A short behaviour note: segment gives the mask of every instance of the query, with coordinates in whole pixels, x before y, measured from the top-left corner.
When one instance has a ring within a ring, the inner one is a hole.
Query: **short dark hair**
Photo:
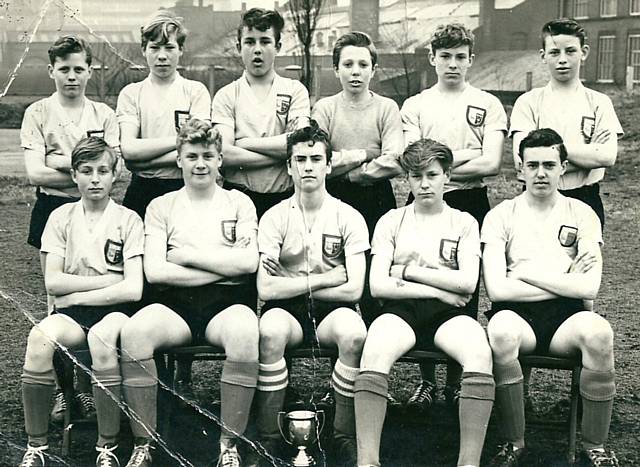
[[[176,139],[176,147],[179,155],[181,151],[182,146],[186,143],[194,144],[213,145],[218,153],[218,154],[222,154],[222,138],[219,132],[213,128],[213,124],[207,120],[203,120],[196,118],[192,118],[182,125]]]
[[[469,53],[472,54],[475,40],[475,36],[470,29],[460,23],[451,23],[444,25],[439,25],[434,32],[430,40],[430,48],[432,53],[435,54],[438,49],[450,48],[454,48],[467,45],[469,48]]]
[[[284,27],[284,20],[280,13],[274,10],[270,10],[261,8],[252,8],[242,15],[242,19],[237,31],[237,37],[238,43],[241,43],[243,28],[246,27],[250,30],[255,29],[263,32],[271,27],[273,30],[276,43],[280,42],[281,36],[281,32]]]
[[[309,121],[309,126],[298,129],[287,135],[287,154],[288,158],[291,158],[293,150],[293,146],[300,143],[307,143],[312,146],[319,142],[323,143],[325,146],[325,153],[328,164],[331,161],[332,149],[328,134],[322,129],[320,128],[315,120],[311,119]]]
[[[374,67],[377,63],[378,56],[376,48],[371,39],[370,36],[362,32],[354,31],[345,34],[338,38],[335,43],[332,54],[332,59],[334,68],[338,68],[342,49],[347,46],[363,47],[369,50],[371,57],[372,64]]]
[[[92,60],[92,53],[89,45],[83,38],[73,35],[66,35],[58,38],[48,50],[48,54],[51,66],[53,66],[57,58],[65,59],[69,54],[85,52],[85,55],[87,65],[91,66]]]
[[[408,146],[400,157],[399,162],[401,166],[406,173],[413,172],[418,172],[424,170],[432,161],[437,160],[445,172],[449,171],[453,163],[453,154],[450,148],[443,144],[428,138],[423,138],[412,143]]]
[[[580,41],[580,45],[583,47],[587,39],[586,32],[583,26],[575,20],[571,18],[559,18],[548,22],[543,26],[541,32],[542,48],[545,49],[545,40],[547,36],[564,35],[576,36]]]
[[[97,160],[102,157],[104,153],[108,153],[110,160],[110,169],[115,173],[118,162],[118,155],[114,148],[108,145],[103,138],[95,136],[90,136],[82,139],[78,142],[72,151],[71,158],[71,166],[73,171],[77,170],[82,163]]]
[[[518,154],[521,160],[524,160],[524,152],[526,148],[549,147],[556,148],[558,149],[561,162],[567,161],[567,151],[561,136],[554,130],[549,128],[548,128],[543,128],[541,129],[533,130],[519,143]]]
[[[182,19],[171,12],[167,10],[158,10],[149,20],[146,24],[141,27],[141,46],[143,50],[150,41],[156,41],[162,44],[168,43],[170,36],[175,34],[178,46],[182,49],[188,33],[182,23]]]

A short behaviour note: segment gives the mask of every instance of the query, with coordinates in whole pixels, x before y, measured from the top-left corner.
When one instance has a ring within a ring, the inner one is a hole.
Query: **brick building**
[[[540,48],[540,28],[546,21],[558,17],[572,17],[580,21],[587,31],[588,41],[591,49],[590,56],[582,70],[584,80],[588,83],[609,83],[624,84],[627,66],[633,67],[633,79],[636,83],[640,82],[640,0],[480,0],[479,51],[512,50],[536,50]]]

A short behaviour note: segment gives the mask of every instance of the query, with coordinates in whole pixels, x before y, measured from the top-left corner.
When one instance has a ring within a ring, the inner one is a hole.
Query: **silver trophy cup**
[[[316,465],[316,463],[312,456],[307,453],[306,449],[310,447],[318,441],[318,437],[323,428],[325,419],[324,411],[297,410],[288,413],[282,412],[278,412],[278,424],[280,432],[286,442],[298,449],[298,454],[291,460],[294,467],[304,467]]]

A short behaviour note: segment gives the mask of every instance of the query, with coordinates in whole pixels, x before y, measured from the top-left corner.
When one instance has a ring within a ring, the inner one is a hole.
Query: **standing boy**
[[[567,164],[567,151],[560,136],[553,129],[539,129],[532,132],[521,141],[518,150],[526,186],[524,193],[495,207],[488,215],[482,230],[484,283],[492,305],[487,328],[493,355],[496,387],[496,403],[500,410],[506,442],[491,462],[493,466],[508,467],[522,464],[525,447],[525,416],[523,398],[523,373],[517,356],[532,352],[562,356],[581,355],[580,391],[583,410],[581,429],[584,461],[590,466],[618,466],[614,452],[604,449],[610,425],[615,388],[613,332],[606,319],[591,311],[586,311],[583,301],[595,299],[601,282],[602,262],[600,249],[602,238],[600,222],[594,212],[583,202],[563,195],[557,190]]]
[[[134,212],[115,203],[109,196],[116,173],[118,154],[102,138],[90,137],[81,140],[72,152],[71,175],[81,196],[81,201],[66,204],[52,212],[43,233],[41,252],[46,258],[45,282],[48,293],[54,297],[54,311],[31,330],[28,340],[22,382],[25,426],[29,439],[28,448],[20,465],[26,467],[43,467],[45,463],[44,453],[47,449],[48,409],[54,385],[53,354],[59,344],[68,348],[88,343],[92,359],[93,389],[98,420],[97,465],[104,467],[115,467],[119,465],[115,454],[120,426],[120,410],[119,406],[121,378],[117,352],[117,344],[121,328],[135,309],[133,303],[141,298],[143,281],[142,260],[144,235],[142,221]]]
[[[284,19],[277,11],[253,8],[243,15],[237,34],[237,48],[241,56],[245,70],[240,78],[219,90],[213,99],[211,119],[223,139],[225,188],[239,190],[248,195],[256,207],[258,217],[280,201],[291,196],[293,183],[287,173],[286,132],[297,126],[297,119],[310,117],[308,92],[300,82],[279,76],[274,69],[275,57],[281,46],[281,32],[284,26]]]
[[[276,450],[280,437],[277,422],[278,412],[282,410],[288,379],[288,370],[283,356],[286,349],[304,344],[337,347],[339,356],[333,370],[332,381],[336,403],[334,423],[334,437],[337,459],[355,465],[356,456],[353,384],[358,371],[361,350],[366,334],[366,326],[354,308],[362,294],[365,271],[365,253],[369,248],[369,237],[364,219],[355,209],[328,194],[325,185],[326,176],[331,172],[331,147],[326,133],[312,120],[310,126],[293,132],[288,138],[287,151],[290,157],[287,166],[294,185],[294,195],[270,209],[260,221],[259,236],[260,266],[258,270],[258,294],[265,302],[260,320],[260,367],[257,398],[259,437],[269,450]]]
[[[610,99],[606,95],[583,86],[580,80],[580,68],[589,55],[589,47],[586,43],[586,35],[583,27],[573,19],[558,19],[546,23],[542,29],[542,48],[540,53],[543,63],[547,65],[551,78],[546,86],[529,91],[518,98],[511,113],[510,133],[513,138],[513,155],[516,169],[522,165],[517,151],[523,138],[531,131],[540,128],[551,128],[559,133],[566,145],[568,161],[566,169],[560,179],[559,188],[562,194],[582,201],[591,206],[598,216],[603,227],[605,222],[604,210],[599,193],[599,182],[604,176],[605,168],[614,165],[617,155],[617,139],[623,132]]]
[[[92,101],[85,97],[86,87],[91,76],[92,53],[88,43],[81,38],[71,35],[58,38],[48,51],[49,61],[48,69],[49,77],[54,80],[56,91],[53,95],[35,102],[25,112],[20,134],[27,176],[30,183],[36,186],[36,200],[32,212],[27,243],[39,249],[41,245],[41,237],[51,212],[63,204],[78,201],[80,194],[71,174],[71,151],[81,139],[92,135],[102,137],[114,150],[119,151],[119,132],[114,112],[106,104]],[[94,413],[94,405],[91,397],[89,377],[79,372],[76,399],[83,415]],[[55,421],[62,421],[67,402],[62,391],[57,391],[51,416]],[[45,254],[40,254],[42,271],[45,272]],[[52,310],[53,304],[49,296],[48,310]]]
[[[437,84],[406,100],[401,109],[405,140],[407,145],[421,138],[429,138],[447,145],[453,152],[453,165],[450,178],[445,187],[444,200],[451,207],[471,214],[481,227],[484,217],[490,208],[484,177],[496,175],[500,170],[504,137],[507,129],[507,118],[501,103],[495,96],[471,86],[466,80],[466,75],[474,60],[474,35],[463,24],[453,23],[437,27],[430,42],[429,59],[437,74]],[[421,364],[422,381],[408,402],[418,407],[427,408],[432,402],[436,393],[434,365]],[[445,396],[449,402],[456,402],[458,397],[460,372],[449,368]],[[477,318],[479,291],[476,287],[473,297],[465,308],[469,316]]]
[[[183,52],[187,33],[179,19],[166,10],[160,10],[141,30],[141,47],[150,73],[144,80],[127,85],[119,94],[116,113],[120,128],[122,154],[133,175],[123,201],[124,205],[134,210],[144,219],[146,209],[150,201],[163,194],[180,189],[184,184],[180,170],[176,163],[176,136],[184,122],[190,118],[209,119],[211,98],[207,89],[202,83],[184,78],[176,71]]]
[[[210,344],[222,347],[226,355],[220,382],[221,406],[221,428],[219,465],[226,467],[240,467],[240,461],[236,441],[246,428],[258,374],[258,322],[255,310],[257,301],[254,277],[258,261],[257,241],[257,221],[254,208],[248,197],[236,191],[225,190],[216,184],[222,162],[221,138],[208,121],[192,119],[182,125],[177,141],[177,161],[186,186],[157,198],[150,203],[145,220],[145,275],[152,285],[151,304],[139,311],[122,330],[122,360],[123,392],[128,405],[139,418],[131,421],[135,445],[127,467],[147,467],[151,465],[152,434],[156,429],[158,372],[153,357],[155,350],[194,343]]]

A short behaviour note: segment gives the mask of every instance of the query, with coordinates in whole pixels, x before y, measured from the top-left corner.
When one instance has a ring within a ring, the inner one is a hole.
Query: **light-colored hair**
[[[412,143],[405,149],[399,160],[400,165],[406,173],[415,172],[419,172],[425,169],[432,161],[437,160],[445,172],[449,171],[453,163],[453,154],[449,147],[441,143],[427,138],[423,138]]]
[[[213,126],[211,122],[195,118],[191,118],[184,124],[182,126],[177,136],[176,147],[179,155],[181,152],[182,147],[185,143],[196,144],[202,144],[208,146],[213,145],[218,153],[219,155],[222,151],[222,138],[220,134]]]
[[[166,44],[172,35],[175,35],[178,46],[182,49],[188,33],[182,22],[182,18],[178,17],[168,10],[158,10],[149,20],[145,25],[141,27],[141,46],[143,50],[150,41],[156,41],[162,44]]]
[[[71,166],[74,171],[83,163],[100,159],[105,153],[109,156],[109,164],[112,172],[115,172],[118,161],[118,156],[115,150],[107,144],[104,139],[96,136],[91,136],[81,139],[73,149],[71,159]]]

